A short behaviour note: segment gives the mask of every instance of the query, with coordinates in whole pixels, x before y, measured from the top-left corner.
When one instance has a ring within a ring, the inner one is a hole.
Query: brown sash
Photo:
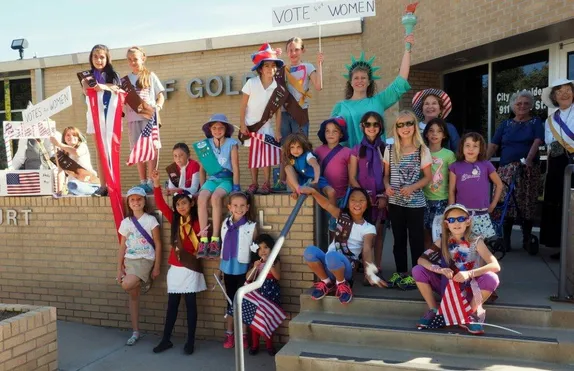
[[[286,69],[282,68],[277,70],[275,77],[277,84],[282,86],[286,91],[288,96],[283,104],[285,109],[293,118],[300,126],[302,126],[309,122],[308,110],[302,108],[294,97],[290,93],[287,88],[287,85],[285,75],[285,70]]]
[[[52,157],[50,160],[59,167],[67,174],[74,177],[80,181],[87,183],[94,184],[100,184],[100,180],[94,172],[89,171],[70,158],[68,154],[63,151],[59,150],[56,155],[57,155],[57,162],[55,157]]]
[[[201,262],[197,259],[195,255],[191,253],[184,249],[182,244],[181,237],[178,230],[175,250],[176,256],[180,263],[185,267],[191,270],[199,273],[203,273],[202,268]],[[192,229],[192,234],[195,235],[194,231]]]
[[[180,169],[178,165],[175,162],[166,167],[166,169],[168,176],[172,184],[177,188],[179,188],[179,183],[181,174],[178,173],[180,173]]]
[[[127,94],[125,100],[126,104],[139,115],[149,120],[154,116],[155,110],[151,105],[141,99],[137,92],[135,88],[132,84],[127,75],[121,78],[121,87]],[[159,125],[159,116],[157,119]]]

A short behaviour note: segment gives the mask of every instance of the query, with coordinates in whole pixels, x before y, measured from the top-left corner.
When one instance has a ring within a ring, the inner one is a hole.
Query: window
[[[493,81],[493,92],[492,103],[493,112],[492,135],[497,126],[506,119],[515,117],[509,104],[509,99],[515,93],[522,90],[530,91],[534,97],[534,105],[532,108],[532,116],[537,116],[544,120],[547,118],[547,107],[541,100],[542,91],[548,84],[549,53],[548,50],[538,52],[524,55],[492,63]]]
[[[488,64],[483,65],[447,74],[444,75],[444,89],[451,99],[452,105],[452,110],[446,120],[453,124],[461,135],[465,133],[473,131],[481,133],[486,139],[488,132]]]
[[[567,78],[570,80],[574,80],[574,52],[569,52],[567,55]]]
[[[18,79],[11,79],[9,82],[9,88],[7,92],[5,89],[4,80],[0,80],[0,123],[6,120],[5,103],[5,94],[9,91],[10,96],[11,116],[12,121],[22,121],[22,112],[27,106],[29,101],[31,101],[32,94],[31,87],[31,78],[20,78]],[[6,169],[6,156],[5,143],[3,137],[3,131],[0,127],[0,169]]]

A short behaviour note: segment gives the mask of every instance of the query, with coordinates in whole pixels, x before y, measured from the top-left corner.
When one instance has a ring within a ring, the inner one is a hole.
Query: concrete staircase
[[[397,370],[574,370],[574,310],[554,310],[547,306],[487,305],[487,323],[508,327],[522,334],[518,335],[507,331],[485,326],[486,333],[481,336],[471,335],[457,328],[434,330],[416,330],[416,320],[426,311],[426,305],[420,300],[387,299],[356,295],[350,305],[342,306],[335,297],[327,297],[320,301],[313,301],[308,294],[301,295],[301,312],[289,324],[290,341],[276,356],[276,371],[308,370],[312,371]]]

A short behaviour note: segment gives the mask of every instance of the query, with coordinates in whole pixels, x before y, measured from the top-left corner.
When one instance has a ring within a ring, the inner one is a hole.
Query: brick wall
[[[49,371],[57,370],[57,334],[56,307],[36,307],[24,305],[10,305],[0,304],[0,311],[14,311],[23,313],[0,322],[0,370],[4,371],[15,370],[26,370]]]
[[[58,308],[58,319],[111,327],[130,328],[127,295],[115,282],[118,242],[108,198],[64,198],[58,200],[46,197],[28,197],[14,198],[2,197],[0,201],[0,210],[13,209],[18,210],[18,226],[8,225],[5,219],[0,225],[0,262],[0,302],[36,305],[49,305]],[[299,295],[313,283],[313,276],[304,264],[302,258],[304,247],[313,242],[313,202],[307,200],[289,233],[280,255],[282,272],[281,286],[283,307],[291,319],[299,310]],[[161,275],[149,292],[141,297],[141,328],[145,331],[162,332],[167,300],[166,281],[169,232],[170,225],[165,220],[162,230],[164,256]],[[224,311],[226,304],[223,294],[218,290],[199,293],[197,338],[220,339],[224,329]],[[288,195],[255,196],[256,210],[264,210],[264,226],[271,226],[271,230],[259,230],[277,237],[295,203]],[[208,260],[204,265],[204,271],[209,289],[215,284],[213,274],[218,262]],[[187,333],[184,326],[185,310],[181,307],[175,331],[178,336]],[[288,321],[284,322],[275,341],[288,341]],[[29,225],[25,226],[22,210],[31,209]],[[153,196],[147,200],[153,203]]]

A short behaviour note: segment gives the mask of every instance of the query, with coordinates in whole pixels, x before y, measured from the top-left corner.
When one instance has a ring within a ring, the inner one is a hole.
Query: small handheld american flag
[[[250,147],[249,168],[260,168],[278,165],[280,163],[281,151],[280,143],[277,142],[273,136],[265,134],[261,134],[254,132],[250,132],[249,135],[252,138]]]
[[[127,164],[129,166],[137,163],[149,161],[155,159],[157,155],[157,151],[162,147],[159,138],[159,130],[156,118],[158,116],[154,115],[147,123],[134,146],[130,154]]]
[[[456,325],[465,324],[472,322],[469,317],[472,310],[470,305],[467,300],[462,294],[459,283],[449,280],[442,297],[439,310],[438,310],[437,314],[428,326],[428,328],[433,329]]]

